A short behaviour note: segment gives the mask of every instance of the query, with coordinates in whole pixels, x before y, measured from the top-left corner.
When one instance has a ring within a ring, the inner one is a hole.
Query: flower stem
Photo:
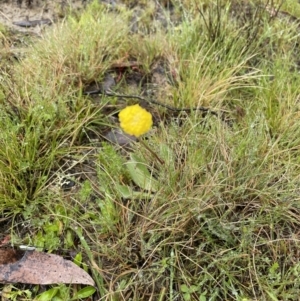
[[[158,160],[161,165],[163,165],[166,163],[160,158],[159,158],[157,154],[141,139],[138,139],[138,140],[151,154]]]

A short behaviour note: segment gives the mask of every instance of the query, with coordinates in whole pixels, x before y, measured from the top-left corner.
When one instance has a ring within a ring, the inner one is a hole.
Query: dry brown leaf
[[[94,281],[85,271],[72,262],[57,255],[34,251],[26,251],[22,257],[22,251],[17,251],[10,248],[6,249],[0,250],[0,256],[1,260],[0,269],[0,283],[15,283],[38,284],[42,284],[42,285],[58,283],[81,284],[94,286]],[[6,264],[3,264],[5,260]]]

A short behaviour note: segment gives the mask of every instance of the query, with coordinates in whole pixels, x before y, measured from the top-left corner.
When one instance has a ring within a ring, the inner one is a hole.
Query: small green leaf
[[[125,199],[142,199],[140,198],[147,199],[153,197],[153,194],[147,192],[139,191],[133,191],[131,187],[122,185],[116,183],[115,185],[116,189],[121,197]]]
[[[57,293],[59,289],[58,287],[54,287],[56,288],[52,288],[48,290],[37,296],[36,300],[41,301],[51,301],[52,299]]]
[[[147,164],[141,159],[137,156],[133,154],[130,155],[131,158],[126,164],[127,169],[131,177],[135,184],[139,186],[140,188],[154,192],[158,191],[158,184],[157,180],[154,179],[147,168]]]
[[[188,289],[187,285],[184,284],[180,286],[180,290],[183,292],[189,292],[189,287]]]
[[[206,301],[207,300],[205,296],[206,295],[201,294],[200,298],[198,299],[201,301]]]
[[[65,242],[68,248],[71,248],[74,244],[74,232],[69,229],[67,229],[65,237]]]
[[[189,289],[189,292],[192,293],[196,292],[198,289],[198,287],[194,285],[191,285]]]
[[[74,300],[81,299],[90,297],[90,296],[94,294],[96,290],[96,288],[92,286],[88,286],[78,291],[74,297],[71,299]]]
[[[82,263],[82,253],[80,252],[76,254],[76,257],[75,255],[73,262],[74,260],[74,263],[80,267]]]
[[[122,198],[127,199],[131,198],[133,194],[133,192],[131,188],[131,187],[123,185],[118,184],[116,183],[115,185],[116,189],[119,193]]]

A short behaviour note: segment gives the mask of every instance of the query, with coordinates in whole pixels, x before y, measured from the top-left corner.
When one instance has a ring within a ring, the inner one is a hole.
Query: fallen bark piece
[[[89,274],[72,262],[57,255],[34,251],[26,251],[23,257],[16,261],[0,265],[0,283],[15,283],[38,284],[44,285],[49,284],[65,283],[72,284],[81,284],[94,286],[95,284]]]

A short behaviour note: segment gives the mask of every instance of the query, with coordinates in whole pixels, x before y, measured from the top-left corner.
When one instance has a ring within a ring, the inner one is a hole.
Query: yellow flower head
[[[120,111],[119,115],[120,125],[124,132],[131,135],[138,137],[144,134],[149,131],[153,123],[152,121],[152,117],[151,113],[150,113],[141,107],[137,104],[135,105],[127,106],[127,107]]]

